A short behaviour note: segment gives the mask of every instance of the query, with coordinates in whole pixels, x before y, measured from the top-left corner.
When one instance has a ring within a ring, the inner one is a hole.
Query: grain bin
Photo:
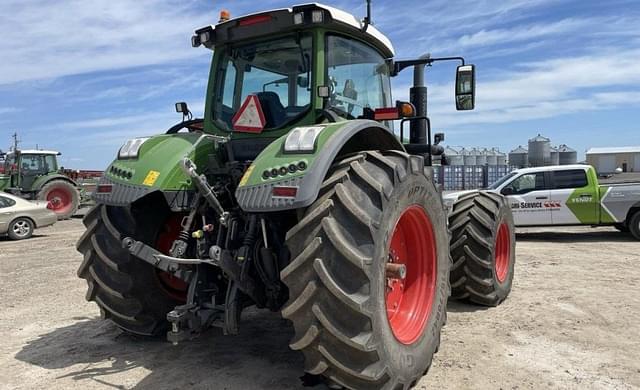
[[[486,165],[487,163],[486,149],[482,151],[478,149],[472,149],[475,151],[476,159],[476,165]]]
[[[483,151],[485,156],[486,156],[486,163],[489,165],[497,165],[497,154],[494,148]]]
[[[546,166],[551,165],[550,139],[549,139],[538,134],[539,135],[533,138],[528,141],[528,159],[529,165],[533,167]]]
[[[577,163],[577,152],[573,149],[564,144],[563,144],[558,147],[559,157],[559,165],[568,165]]]
[[[558,148],[551,146],[550,149],[550,164],[553,165],[559,165],[559,152]]]
[[[496,152],[497,160],[497,165],[503,166],[507,164],[506,159],[507,161],[507,157],[506,154],[496,149],[495,152]]]
[[[528,167],[528,150],[519,145],[516,149],[512,150],[509,154],[509,165],[514,166],[518,168],[523,168]]]
[[[472,166],[476,165],[476,155],[477,153],[475,149],[469,149],[463,148],[461,152],[462,156],[463,154],[464,164],[466,166]]]
[[[449,165],[464,165],[464,158],[462,154],[457,150],[449,146],[448,145],[445,149],[445,154],[447,158]]]

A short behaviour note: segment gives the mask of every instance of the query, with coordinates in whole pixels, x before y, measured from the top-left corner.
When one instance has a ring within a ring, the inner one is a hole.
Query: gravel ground
[[[453,302],[449,304],[449,320],[444,330],[441,348],[428,375],[419,382],[416,389],[640,389],[640,243],[612,229],[563,228],[549,231],[534,229],[521,230],[518,235],[516,274],[512,294],[501,307],[488,309]],[[217,330],[212,330],[196,340],[173,347],[169,343],[135,339],[123,334],[108,322],[100,320],[98,307],[83,300],[87,285],[74,274],[82,258],[73,246],[83,230],[80,220],[73,219],[39,231],[33,239],[15,243],[0,237],[0,269],[2,277],[0,311],[0,389],[110,389],[179,389],[268,389],[325,388],[302,380],[303,362],[301,354],[289,350],[287,344],[293,330],[278,314],[256,311],[245,312],[240,336],[224,336]]]

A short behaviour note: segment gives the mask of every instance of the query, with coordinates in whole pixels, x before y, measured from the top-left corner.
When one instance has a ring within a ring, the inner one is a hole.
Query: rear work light
[[[278,187],[273,187],[272,192],[272,196],[274,197],[291,198],[295,198],[297,194],[298,187],[292,187],[276,186]]]

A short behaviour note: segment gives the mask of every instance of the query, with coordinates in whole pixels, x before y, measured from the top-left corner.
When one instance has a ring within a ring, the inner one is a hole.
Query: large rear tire
[[[50,209],[58,215],[58,220],[70,219],[77,212],[80,202],[80,194],[73,184],[64,180],[52,180],[44,185],[38,193],[37,198],[40,200],[47,200],[50,204]]]
[[[446,317],[446,304],[449,293],[448,277],[450,264],[446,220],[439,193],[425,171],[423,159],[398,152],[366,152],[336,162],[322,186],[320,195],[296,226],[287,233],[287,242],[293,260],[281,273],[282,280],[289,288],[290,298],[281,314],[293,322],[296,334],[289,347],[302,351],[305,357],[305,371],[328,378],[330,382],[352,389],[408,389],[429,369],[440,342],[440,332]],[[407,276],[403,279],[388,272],[390,263],[405,264]]]
[[[503,196],[489,192],[475,191],[463,195],[456,201],[449,216],[449,227],[451,234],[451,253],[453,260],[450,279],[452,291],[452,298],[468,300],[477,304],[489,306],[497,306],[508,296],[511,290],[515,263],[515,230],[511,209]]]
[[[127,209],[97,204],[85,217],[83,221],[87,229],[76,245],[78,250],[84,255],[84,259],[78,271],[78,276],[87,280],[88,288],[86,300],[95,301],[100,308],[103,318],[109,319],[124,331],[133,334],[145,336],[160,336],[167,330],[166,314],[182,302],[166,288],[154,267],[130,254],[122,248],[121,241],[126,235],[150,244],[157,240],[158,236],[163,234],[160,229],[163,225],[162,213],[152,212],[143,213],[141,218],[132,218]]]

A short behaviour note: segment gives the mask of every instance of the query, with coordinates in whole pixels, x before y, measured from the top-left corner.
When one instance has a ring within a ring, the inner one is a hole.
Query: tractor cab
[[[21,151],[8,153],[5,159],[4,166],[5,175],[9,177],[8,184],[9,188],[28,189],[32,187],[36,180],[40,177],[58,172],[57,156],[61,154],[55,151],[41,150],[19,150]]]
[[[342,11],[324,5],[310,4],[291,8],[259,13],[232,19],[226,11],[222,11],[220,23],[197,30],[191,41],[194,47],[204,46],[214,51],[205,115],[205,130],[222,135],[232,134],[232,138],[248,138],[247,133],[263,133],[262,137],[272,140],[286,133],[295,126],[362,118],[368,109],[391,106],[390,70],[386,61],[395,55],[390,41],[375,28]]]

